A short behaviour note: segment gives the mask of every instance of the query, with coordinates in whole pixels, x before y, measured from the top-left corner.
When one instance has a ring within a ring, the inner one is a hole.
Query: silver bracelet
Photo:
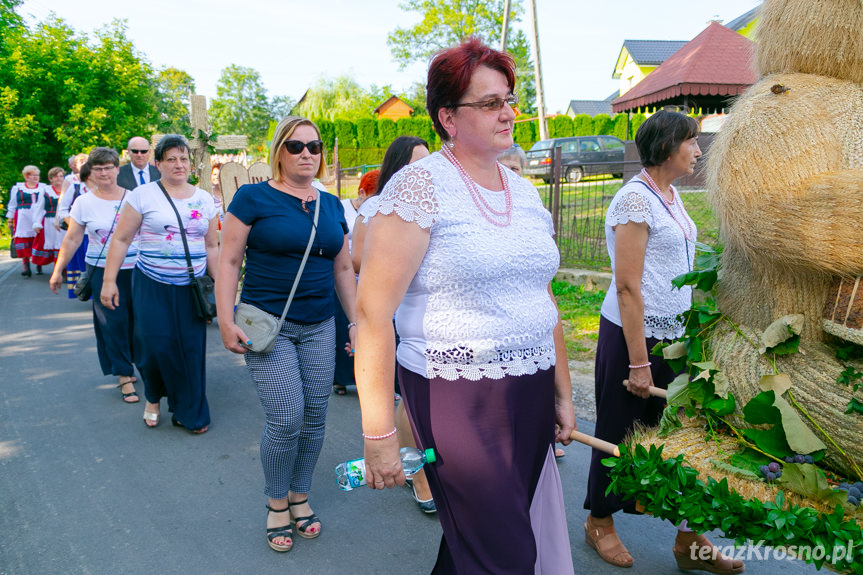
[[[349,331],[352,327],[356,327],[357,325],[358,324],[354,322],[350,322],[351,323],[348,323],[347,328]]]

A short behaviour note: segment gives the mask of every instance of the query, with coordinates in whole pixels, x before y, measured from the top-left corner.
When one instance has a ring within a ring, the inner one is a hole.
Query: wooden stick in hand
[[[611,443],[583,433],[578,431],[573,431],[570,436],[571,439],[597,449],[615,457],[619,457],[620,453],[618,447]]]
[[[667,389],[659,388],[651,385],[648,389],[650,395],[656,397],[660,397],[667,400]],[[629,386],[629,380],[624,378],[623,384],[628,390]]]

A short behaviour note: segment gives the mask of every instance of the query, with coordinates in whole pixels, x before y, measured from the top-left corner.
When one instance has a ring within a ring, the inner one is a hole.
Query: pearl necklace
[[[447,146],[442,146],[443,155],[453,164],[467,188],[474,203],[479,211],[487,221],[494,225],[501,227],[505,227],[509,225],[511,220],[512,197],[507,178],[500,164],[496,163],[499,175],[504,189],[506,205],[504,211],[497,211],[489,204],[480,192],[472,178],[467,173],[453,153]],[[503,218],[505,221],[498,221],[491,216],[498,218]]]
[[[662,195],[658,186],[649,174],[646,169],[642,169],[640,175],[648,185],[652,191],[654,191],[667,206],[667,210],[669,214],[681,230],[684,236],[687,241],[692,241],[694,236],[692,227],[688,219],[684,217],[684,221],[686,224],[686,230],[673,212],[677,211],[671,209],[675,202],[674,189],[671,188],[672,197],[671,201],[666,200]]]

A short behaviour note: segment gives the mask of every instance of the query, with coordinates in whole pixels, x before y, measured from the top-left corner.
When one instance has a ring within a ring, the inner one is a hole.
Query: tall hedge
[[[538,140],[537,127],[537,121],[523,121],[514,124],[513,137],[514,141],[518,143],[523,147],[527,146],[528,147]],[[516,119],[528,118],[528,116],[521,116]]]
[[[335,135],[338,139],[340,149],[343,148],[357,148],[356,129],[356,125],[354,122],[342,119],[334,120]]]
[[[548,129],[549,137],[553,138],[570,137],[574,135],[574,127],[571,117],[564,115],[558,115],[548,120]]]
[[[327,150],[332,151],[334,147],[335,129],[334,124],[331,120],[320,118],[319,119],[313,120],[320,130],[322,139]]]
[[[612,129],[611,134],[618,138],[622,140],[627,140],[626,136],[628,117],[627,113],[617,113],[612,120],[613,125]]]
[[[377,120],[370,118],[361,118],[356,121],[356,134],[357,146],[360,148],[373,148],[377,147]]]
[[[377,124],[377,146],[380,148],[387,148],[390,144],[398,135],[395,121],[387,118],[378,119]]]
[[[576,136],[580,136],[593,135],[593,120],[589,115],[583,114],[578,114],[573,118],[574,134]]]
[[[599,135],[611,135],[613,128],[613,124],[611,118],[608,114],[598,114],[593,117],[593,130],[592,134]]]
[[[641,124],[646,120],[646,115],[638,113],[632,116],[630,123],[630,139],[634,139],[636,133]]]

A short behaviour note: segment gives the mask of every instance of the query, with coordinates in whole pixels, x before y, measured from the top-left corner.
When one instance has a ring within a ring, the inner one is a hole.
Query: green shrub
[[[388,118],[377,119],[377,145],[381,148],[387,148],[390,144],[397,136],[396,122]]]
[[[371,118],[361,118],[356,121],[356,134],[357,146],[360,148],[373,148],[377,147],[377,122]]]
[[[528,149],[538,139],[537,130],[537,121],[523,121],[523,122],[514,123],[513,138],[515,142],[520,144],[523,148]],[[516,119],[525,119],[530,116],[522,115]]]
[[[608,135],[612,134],[613,124],[609,115],[605,114],[598,114],[593,117],[593,134],[600,135]]]
[[[593,120],[589,115],[583,114],[578,114],[573,118],[574,136],[581,136],[592,135],[594,134],[593,129],[594,129]]]
[[[357,148],[356,130],[356,126],[354,122],[342,119],[336,119],[334,122],[335,135],[338,139],[340,149],[343,148]]]
[[[569,137],[574,135],[574,128],[572,120],[569,116],[563,115],[558,115],[548,120],[548,129],[549,137],[554,138]]]
[[[638,113],[632,116],[630,120],[630,131],[631,139],[634,139],[636,133],[641,124],[646,120],[646,115]]]
[[[613,126],[611,134],[622,140],[627,140],[627,132],[628,114],[624,113],[620,113],[615,115],[612,120]]]
[[[335,130],[333,121],[323,118],[321,118],[314,121],[321,133],[321,137],[327,150],[332,151],[334,146]]]

